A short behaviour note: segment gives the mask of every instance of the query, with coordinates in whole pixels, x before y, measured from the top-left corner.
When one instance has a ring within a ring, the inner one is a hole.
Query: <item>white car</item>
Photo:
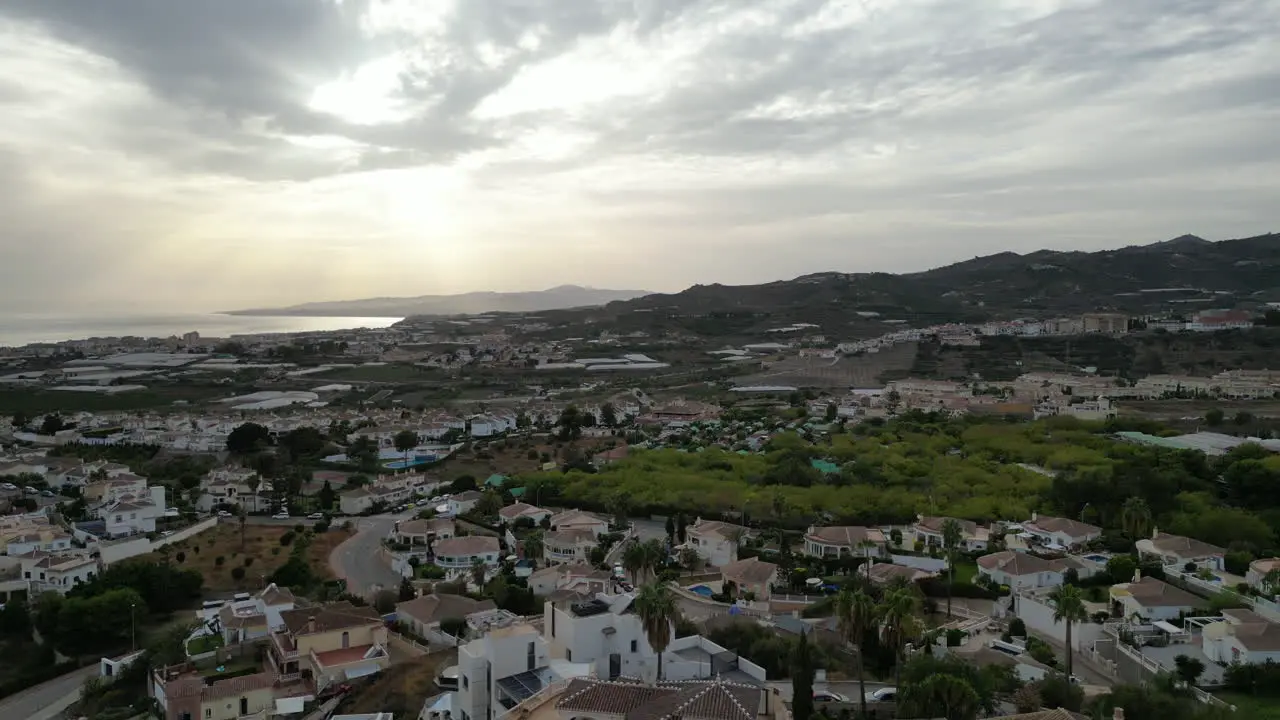
[[[222,510],[217,512],[217,517],[222,518],[229,518],[233,515],[228,511]]]
[[[272,516],[272,519],[281,520],[285,520],[290,519],[290,515],[286,512],[278,512]]]
[[[896,699],[896,688],[892,687],[885,687],[866,693],[866,700],[869,702],[894,702]]]
[[[311,520],[324,520],[324,514],[320,512],[316,512],[308,515],[307,518]]]
[[[824,691],[815,691],[813,695],[813,700],[816,702],[825,702],[848,703],[848,698],[847,697],[835,692],[823,690]]]

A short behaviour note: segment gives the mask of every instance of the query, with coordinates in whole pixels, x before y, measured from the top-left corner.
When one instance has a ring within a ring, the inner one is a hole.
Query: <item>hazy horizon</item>
[[[1090,0],[755,0],[729,4],[700,0],[530,0],[518,3],[447,0],[190,0],[167,4],[148,0],[6,0],[0,11],[0,310],[8,312],[206,312],[368,298],[542,290],[563,284],[672,293],[695,284],[751,284],[822,272],[912,272],[1002,251],[1111,249],[1196,234],[1216,241],[1272,231],[1274,199],[1280,192],[1280,72],[1274,63],[1280,1],[1127,3]]]

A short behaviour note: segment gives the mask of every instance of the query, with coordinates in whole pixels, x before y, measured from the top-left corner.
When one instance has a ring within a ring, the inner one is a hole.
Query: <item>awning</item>
[[[345,673],[347,679],[353,679],[370,675],[377,673],[380,668],[376,665],[367,665],[363,666],[360,666],[346,670]]]
[[[1172,635],[1177,635],[1185,633],[1186,631],[1166,621],[1160,620],[1153,623],[1156,628]]]

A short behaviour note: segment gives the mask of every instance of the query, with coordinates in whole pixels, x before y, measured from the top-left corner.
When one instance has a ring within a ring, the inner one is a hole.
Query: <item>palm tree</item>
[[[542,531],[533,531],[528,534],[523,541],[524,558],[529,559],[537,559],[542,557],[544,549],[544,535]]]
[[[633,584],[639,584],[640,574],[647,566],[647,552],[644,545],[634,540],[627,541],[626,547],[622,550],[621,563],[624,569],[631,575]]]
[[[853,591],[846,589],[841,591],[837,599],[837,616],[840,636],[854,647],[856,654],[856,669],[859,685],[860,717],[866,717],[867,713],[862,645],[868,629],[872,627],[876,618],[876,606],[871,597],[861,590]]]
[[[650,539],[641,545],[643,553],[643,567],[652,577],[656,579],[658,569],[664,565],[667,555],[666,549],[660,541],[656,539]]]
[[[243,505],[241,505],[238,510],[239,529],[241,550],[242,554],[245,551],[246,537],[247,513]]]
[[[906,645],[919,633],[920,622],[917,616],[919,601],[917,596],[910,589],[896,589],[887,592],[879,608],[882,638],[886,644],[893,648],[895,656],[895,685],[900,685],[900,674],[905,658]]]
[[[947,615],[951,618],[952,610],[952,591],[954,579],[956,551],[962,539],[962,529],[959,522],[952,518],[947,518],[941,527],[943,544],[946,555],[948,566],[947,607]]]
[[[1066,630],[1065,637],[1067,657],[1066,670],[1069,681],[1071,679],[1073,667],[1072,632],[1072,624],[1083,622],[1087,619],[1087,613],[1079,587],[1065,584],[1056,588],[1050,595],[1050,599],[1054,606],[1054,622],[1065,622]]]
[[[484,586],[484,582],[486,575],[487,568],[485,563],[481,558],[477,558],[472,562],[471,569],[472,579],[478,591],[482,591]]]
[[[641,621],[643,629],[650,645],[658,656],[657,674],[654,682],[662,679],[662,654],[673,638],[673,625],[679,618],[679,613],[674,596],[667,585],[655,582],[641,587],[634,602],[634,608]]]
[[[1121,527],[1130,538],[1136,539],[1145,537],[1152,520],[1151,510],[1145,500],[1140,497],[1134,496],[1127,499],[1123,504],[1121,510]]]

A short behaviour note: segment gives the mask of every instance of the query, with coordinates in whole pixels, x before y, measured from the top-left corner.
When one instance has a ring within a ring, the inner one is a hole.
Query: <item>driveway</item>
[[[99,666],[94,664],[23,691],[0,701],[0,718],[22,718],[26,720],[44,720],[61,715],[62,711],[79,699],[81,689],[86,678],[98,675]]]
[[[392,570],[381,550],[381,543],[390,533],[398,517],[384,515],[351,520],[357,527],[357,533],[335,548],[330,557],[330,565],[335,575],[347,581],[348,591],[356,595],[367,596],[381,588],[398,588],[402,577]]]

